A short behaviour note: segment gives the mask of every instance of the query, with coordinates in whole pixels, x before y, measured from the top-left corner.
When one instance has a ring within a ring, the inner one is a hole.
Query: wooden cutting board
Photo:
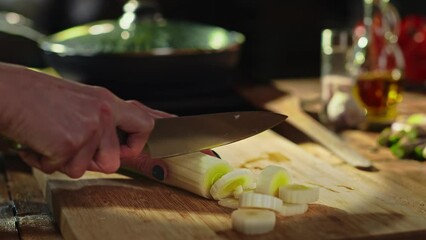
[[[279,165],[288,168],[296,182],[315,184],[320,187],[320,200],[311,206],[306,214],[289,217],[279,216],[274,232],[254,237],[246,236],[232,230],[230,215],[232,210],[217,205],[216,201],[205,199],[190,193],[143,178],[131,179],[118,174],[108,175],[96,173],[88,173],[80,180],[71,180],[61,175],[56,174],[48,176],[35,170],[34,174],[45,194],[64,239],[233,239],[372,239],[423,239],[426,234],[426,164],[408,161],[376,162],[380,172],[367,172],[358,170],[345,164],[319,145],[311,144],[300,147],[272,131],[267,131],[251,138],[216,149],[218,153],[236,167],[248,167],[257,171],[270,164]]]

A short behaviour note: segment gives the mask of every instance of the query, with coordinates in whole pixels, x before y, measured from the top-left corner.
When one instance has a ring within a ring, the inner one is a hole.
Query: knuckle
[[[134,100],[128,100],[124,101],[126,102],[133,105],[138,106],[139,106],[140,103],[138,101]]]
[[[112,110],[112,104],[117,98],[112,92],[105,88],[97,86],[94,86],[95,98],[94,103],[93,103],[99,114],[111,114]]]
[[[58,155],[65,157],[65,158],[73,154],[79,150],[82,141],[75,137],[68,135],[63,136],[59,142],[60,147],[59,145],[58,149],[62,150],[61,151]]]
[[[107,100],[103,99],[101,99],[101,100],[97,102],[96,107],[95,105],[97,115],[96,122],[97,123],[99,123],[100,122],[102,118],[109,118],[113,116],[113,110],[111,102]]]
[[[115,96],[111,91],[106,88],[98,86],[93,86],[93,88],[97,96],[102,99],[110,100],[115,98]]]
[[[151,117],[148,117],[145,122],[147,130],[150,132],[152,131],[155,125],[155,119]]]
[[[127,100],[126,102],[135,107],[136,107],[141,110],[145,110],[146,108],[146,106],[140,102],[136,100]]]

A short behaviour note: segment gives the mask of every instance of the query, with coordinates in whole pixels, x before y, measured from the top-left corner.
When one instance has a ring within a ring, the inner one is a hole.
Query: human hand
[[[115,172],[120,167],[120,158],[129,161],[136,158],[141,152],[152,130],[156,118],[169,117],[173,115],[152,109],[136,101],[125,101],[119,98],[104,88],[86,85],[53,77],[17,66],[0,64],[0,92],[5,100],[0,103],[2,111],[0,118],[0,132],[6,136],[28,146],[41,155],[26,153],[19,153],[26,163],[47,173],[60,171],[74,178],[80,177],[87,170],[109,173]],[[127,144],[120,146],[116,131],[117,127],[128,134]]]

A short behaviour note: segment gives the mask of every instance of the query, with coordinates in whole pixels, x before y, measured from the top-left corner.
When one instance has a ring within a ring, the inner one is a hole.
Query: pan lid
[[[45,51],[55,53],[63,56],[76,55],[82,56],[105,55],[172,55],[198,54],[237,49],[244,41],[244,36],[240,33],[233,31],[229,31],[223,28],[204,24],[181,21],[169,21],[164,19],[159,10],[159,6],[157,2],[152,0],[128,0],[123,9],[123,14],[119,20],[112,20],[100,21],[74,27],[49,36],[43,39],[40,43],[41,48]]]

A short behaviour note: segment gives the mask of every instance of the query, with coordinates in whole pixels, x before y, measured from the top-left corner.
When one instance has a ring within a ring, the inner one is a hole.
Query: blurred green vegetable
[[[378,143],[383,146],[389,147],[389,148],[394,155],[399,158],[410,158],[423,161],[426,159],[426,114],[414,114],[409,116],[405,122],[395,122],[391,127],[383,129],[380,133],[378,137]]]
[[[390,139],[389,139],[392,132],[391,128],[384,128],[380,133],[378,137],[378,143],[382,146],[390,146]]]
[[[426,125],[426,114],[422,114],[420,113],[418,114],[413,114],[408,117],[406,121],[407,124],[412,125]]]
[[[399,158],[415,158],[419,160],[423,160],[423,156],[421,155],[415,154],[421,150],[417,150],[415,153],[415,149],[421,145],[426,143],[426,139],[414,139],[407,136],[402,137],[397,143],[390,146],[390,149],[393,154]]]
[[[422,143],[424,144],[421,144],[415,147],[414,152],[416,160],[417,159],[426,160],[426,143]]]

